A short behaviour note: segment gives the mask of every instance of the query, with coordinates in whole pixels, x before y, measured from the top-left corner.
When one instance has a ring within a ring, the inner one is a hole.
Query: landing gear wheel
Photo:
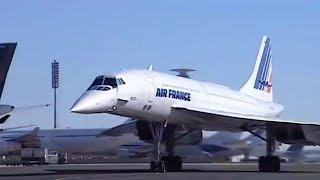
[[[56,163],[60,164],[64,164],[66,161],[65,157],[63,156],[58,156],[58,162]]]
[[[157,162],[153,161],[151,162],[150,163],[150,170],[153,172],[158,172],[162,173],[165,172],[165,165],[164,161],[161,161]]]
[[[263,156],[259,158],[259,171],[262,172],[279,172],[280,170],[280,158],[277,156]]]
[[[165,168],[167,172],[176,172],[181,171],[182,167],[182,161],[180,157],[178,156],[164,156],[160,159],[163,160],[165,164]]]
[[[156,172],[156,162],[152,161],[151,163],[150,161],[150,169],[152,172]]]

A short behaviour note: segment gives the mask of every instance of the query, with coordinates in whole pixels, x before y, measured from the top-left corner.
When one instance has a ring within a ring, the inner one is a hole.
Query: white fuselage
[[[186,124],[193,127],[209,130],[221,130],[214,122],[203,122],[198,118],[190,116],[185,116],[177,115],[171,111],[172,106],[179,104],[210,109],[226,112],[239,114],[252,115],[264,117],[275,117],[279,115],[284,108],[280,105],[273,103],[264,102],[253,97],[243,94],[239,91],[233,90],[227,87],[208,82],[202,82],[190,79],[162,73],[144,70],[132,70],[128,71],[124,71],[114,75],[113,77],[119,79],[123,79],[125,83],[107,91],[91,90],[86,91],[75,104],[70,111],[84,113],[109,113],[147,121],[160,122],[166,120],[170,123],[179,124]]]

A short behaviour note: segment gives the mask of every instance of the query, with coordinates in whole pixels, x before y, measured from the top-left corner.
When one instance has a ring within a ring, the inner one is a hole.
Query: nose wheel
[[[166,171],[165,166],[165,165],[164,161],[151,161],[150,164],[150,170],[153,172],[158,172],[162,173]]]
[[[167,172],[178,172],[182,170],[182,161],[180,157],[178,156],[162,156],[160,161],[154,161],[150,162],[150,170],[153,172],[162,172],[160,173]]]
[[[168,172],[177,172],[182,170],[182,159],[178,156],[164,156],[160,159],[162,159],[165,165],[165,170]]]

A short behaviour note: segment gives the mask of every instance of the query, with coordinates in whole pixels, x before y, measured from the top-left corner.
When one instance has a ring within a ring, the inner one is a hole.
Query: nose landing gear
[[[150,170],[153,172],[160,172],[162,173],[166,171],[164,161],[151,161],[150,164]]]
[[[177,172],[182,170],[182,160],[179,156],[175,156],[169,155],[170,156],[165,156],[161,157],[161,158],[165,165],[165,170],[168,172]]]
[[[182,159],[178,156],[174,156],[173,149],[174,151],[175,141],[175,136],[174,138],[176,126],[170,126],[170,128],[167,128],[167,126],[167,121],[162,122],[164,123],[158,124],[149,124],[151,131],[153,137],[155,150],[154,151],[154,160],[150,162],[150,170],[153,172],[172,172],[181,171],[182,167]],[[166,132],[166,138],[165,142],[166,148],[166,155],[162,154],[161,153],[160,148],[163,137],[163,134],[165,127],[167,131]]]

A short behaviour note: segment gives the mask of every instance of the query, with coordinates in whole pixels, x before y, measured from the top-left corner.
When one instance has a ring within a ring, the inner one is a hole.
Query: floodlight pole
[[[51,63],[52,69],[52,87],[54,90],[54,128],[57,128],[57,105],[56,105],[57,103],[56,90],[59,86],[59,61],[58,63],[55,59],[54,62]]]
[[[57,118],[56,103],[56,99],[57,101],[56,96],[56,88],[54,88],[54,127],[56,130],[57,126]]]

